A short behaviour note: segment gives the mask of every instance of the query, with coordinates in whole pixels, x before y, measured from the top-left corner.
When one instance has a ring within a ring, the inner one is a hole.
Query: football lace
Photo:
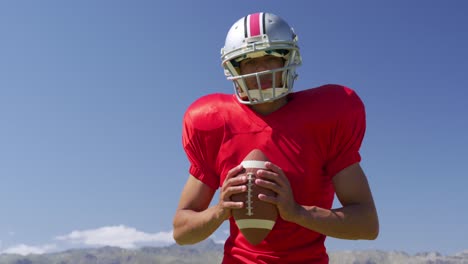
[[[247,184],[247,199],[246,203],[247,205],[246,209],[247,209],[246,215],[251,216],[254,214],[253,211],[253,203],[252,196],[253,198],[252,192],[253,192],[252,188],[254,184],[253,182],[254,178],[255,178],[253,173],[248,173],[247,176],[248,183]]]

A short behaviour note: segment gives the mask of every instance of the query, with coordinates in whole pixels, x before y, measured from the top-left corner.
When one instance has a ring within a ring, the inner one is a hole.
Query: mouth
[[[260,87],[262,90],[270,88],[272,88],[273,83],[272,80],[268,80],[268,79],[266,80],[261,80]]]

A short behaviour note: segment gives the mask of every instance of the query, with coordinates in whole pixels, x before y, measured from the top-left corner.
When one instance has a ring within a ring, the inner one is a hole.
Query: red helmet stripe
[[[250,33],[249,35],[250,37],[257,36],[261,34],[261,32],[260,32],[262,28],[261,25],[262,21],[261,16],[262,13],[254,13],[256,14],[251,14],[249,17],[249,29]]]

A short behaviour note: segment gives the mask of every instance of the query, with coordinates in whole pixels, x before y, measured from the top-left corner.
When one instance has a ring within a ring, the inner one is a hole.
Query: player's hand
[[[300,204],[297,204],[294,198],[292,189],[289,181],[280,167],[270,162],[266,162],[265,165],[268,170],[260,170],[256,172],[258,177],[255,182],[255,183],[260,186],[271,190],[276,193],[276,196],[268,196],[264,194],[259,194],[259,198],[260,200],[274,204],[277,208],[280,215],[284,220],[292,222],[299,216],[301,208]]]
[[[235,177],[244,170],[243,169],[242,165],[238,165],[230,170],[227,175],[221,189],[219,198],[218,207],[221,212],[221,217],[225,220],[229,219],[231,215],[231,209],[238,209],[244,207],[243,202],[235,202],[230,199],[233,194],[245,192],[247,188],[245,184],[247,182],[247,178],[244,176]]]

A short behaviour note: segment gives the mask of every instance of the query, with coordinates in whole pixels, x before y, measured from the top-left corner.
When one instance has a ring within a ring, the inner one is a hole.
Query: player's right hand
[[[218,207],[221,213],[221,217],[225,220],[229,219],[231,215],[231,209],[239,209],[243,207],[243,202],[235,202],[230,199],[233,194],[245,192],[247,188],[245,184],[247,181],[247,177],[243,176],[235,177],[241,173],[244,169],[242,165],[238,165],[230,170],[227,175],[221,189],[219,198]]]

